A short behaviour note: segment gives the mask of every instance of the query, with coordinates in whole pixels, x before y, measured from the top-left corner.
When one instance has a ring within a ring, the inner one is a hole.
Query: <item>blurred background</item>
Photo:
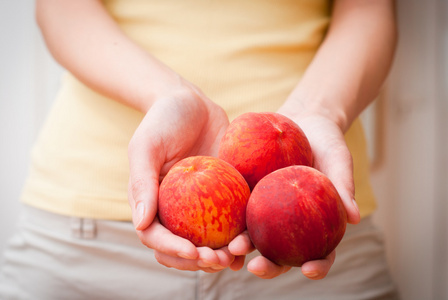
[[[387,83],[377,101],[364,112],[362,117],[368,135],[372,165],[371,175],[378,201],[379,208],[375,215],[375,222],[383,229],[391,271],[403,299],[448,299],[448,66],[448,0],[398,0],[399,44],[395,62]],[[8,238],[12,234],[20,207],[18,200],[26,176],[30,149],[54,97],[59,83],[60,68],[48,54],[35,23],[33,1],[0,0],[0,160],[0,251],[4,248]]]

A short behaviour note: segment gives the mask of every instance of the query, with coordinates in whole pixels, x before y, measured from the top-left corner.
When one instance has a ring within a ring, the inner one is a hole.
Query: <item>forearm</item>
[[[140,110],[146,112],[159,95],[174,87],[181,89],[181,80],[176,74],[128,38],[106,12],[100,1],[96,0],[36,0],[36,18],[48,48],[57,61],[86,85],[101,93],[125,104]]]
[[[391,65],[396,44],[396,29],[394,11],[394,2],[390,0],[360,1],[355,0],[340,0],[335,2],[331,24],[326,39],[301,80],[280,110],[289,113],[294,112],[298,116],[318,113],[334,121],[345,132],[353,121],[371,101],[375,99],[386,77]]]

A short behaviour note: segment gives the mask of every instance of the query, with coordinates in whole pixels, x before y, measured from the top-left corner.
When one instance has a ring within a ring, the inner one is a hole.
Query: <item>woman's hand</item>
[[[331,23],[326,37],[302,78],[278,112],[290,118],[300,126],[309,139],[314,155],[314,167],[326,174],[338,190],[346,209],[348,222],[354,224],[360,221],[359,211],[354,199],[353,164],[351,156],[344,139],[344,133],[359,115],[377,96],[391,65],[397,39],[397,34],[395,18],[394,1],[386,0],[372,1],[336,0],[333,7]],[[273,278],[291,269],[279,266],[259,255],[248,263],[248,270],[262,278]],[[334,250],[329,256],[321,260],[307,262],[302,267],[302,273],[312,279],[323,279],[330,269],[335,259]],[[254,249],[248,238],[238,238],[228,245],[230,252],[235,255],[245,255]]]
[[[299,116],[291,114],[292,110],[285,107],[279,111],[294,121],[300,126],[307,136],[310,142],[314,157],[314,167],[324,173],[332,181],[339,193],[346,209],[348,222],[355,224],[360,221],[360,217],[358,208],[354,199],[354,190],[352,158],[344,139],[344,134],[337,124],[324,116],[318,114],[305,116]],[[249,271],[258,276],[266,279],[276,277],[290,270],[291,267],[277,265],[261,255],[250,261],[247,267]],[[321,279],[325,277],[330,269],[335,259],[335,250],[329,256],[321,260],[311,261],[305,263],[301,268],[303,274],[311,279]],[[231,253],[235,255],[244,255],[254,250],[252,243],[247,235],[245,239],[241,237],[232,241],[229,247]]]
[[[215,251],[207,248],[196,248],[189,242],[171,234],[156,219],[159,181],[173,164],[182,158],[193,155],[216,155],[218,142],[228,124],[227,116],[220,107],[216,106],[196,88],[182,79],[174,72],[127,36],[108,13],[101,1],[39,0],[36,4],[36,18],[48,48],[56,60],[88,87],[97,92],[146,114],[129,145],[130,180],[129,185],[129,201],[133,214],[133,220],[141,240],[147,246],[154,249],[157,259],[164,265],[181,269],[215,271],[212,267],[217,268],[238,266],[241,258],[235,259],[226,248]]]
[[[163,265],[183,270],[203,270],[207,272],[215,272],[230,266],[234,268],[235,258],[225,247],[216,251],[206,247],[196,247],[189,241],[173,234],[160,224],[156,216],[159,184],[170,168],[178,161],[186,157],[196,155],[204,155],[217,156],[219,142],[227,127],[229,122],[226,114],[220,107],[213,103],[195,87],[187,83],[183,83],[184,88],[172,92],[168,95],[159,97],[150,108],[132,138],[128,149],[130,168],[130,176],[128,196],[133,215],[133,221],[140,239],[148,247],[154,249],[157,260]],[[235,263],[238,265],[238,258]]]

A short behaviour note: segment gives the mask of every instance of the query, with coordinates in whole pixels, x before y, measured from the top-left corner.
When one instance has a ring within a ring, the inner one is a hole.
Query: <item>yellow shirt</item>
[[[202,89],[206,95],[226,110],[230,120],[247,111],[276,111],[300,79],[321,43],[329,23],[329,2],[324,0],[291,0],[273,1],[267,0],[185,1],[163,0],[105,0],[104,5],[125,33],[137,43],[184,77]],[[131,215],[127,199],[128,168],[127,151],[128,142],[143,116],[138,112],[93,91],[81,83],[70,74],[66,74],[54,105],[33,148],[30,173],[24,189],[22,200],[27,204],[64,215],[117,220],[130,220]],[[356,196],[362,217],[370,214],[376,206],[369,182],[369,170],[363,131],[360,121],[356,120],[345,136],[354,159]]]

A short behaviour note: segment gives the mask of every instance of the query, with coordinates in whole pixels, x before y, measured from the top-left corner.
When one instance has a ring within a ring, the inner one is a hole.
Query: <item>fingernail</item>
[[[210,267],[215,264],[213,264],[213,263],[202,260],[199,260],[197,264],[199,267],[204,268]]]
[[[143,203],[141,202],[139,203],[138,203],[136,208],[137,218],[137,223],[136,228],[139,229],[143,220],[145,213],[145,207]]]
[[[177,254],[179,258],[180,257],[186,259],[193,259],[195,258],[190,255],[186,253],[181,252]]]
[[[220,265],[216,264],[214,265],[213,265],[210,267],[214,270],[222,270],[226,268]]]
[[[359,208],[355,199],[353,197],[352,201],[353,205],[356,209],[358,212],[359,210]]]
[[[319,273],[315,272],[308,272],[304,274],[305,276],[311,279],[317,278],[319,277]]]
[[[358,220],[360,217],[360,212],[359,208],[355,199],[353,197],[352,201],[353,205],[354,206],[356,210]]]
[[[259,276],[263,276],[267,274],[266,273],[265,271],[249,271],[255,275]]]

